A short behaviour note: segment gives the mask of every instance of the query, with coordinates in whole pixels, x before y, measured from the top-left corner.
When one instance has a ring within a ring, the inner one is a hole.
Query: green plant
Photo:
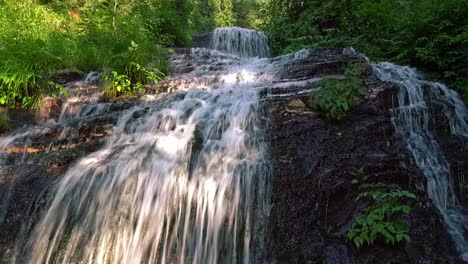
[[[363,209],[360,215],[356,217],[354,222],[347,233],[347,239],[353,241],[357,247],[362,247],[365,243],[370,246],[380,237],[384,238],[385,243],[393,245],[403,240],[410,241],[409,233],[410,229],[408,225],[397,218],[403,214],[408,215],[411,210],[410,206],[403,204],[402,199],[413,199],[417,198],[414,194],[406,190],[383,191],[387,185],[382,182],[362,184],[358,187],[363,191],[356,197],[356,201],[370,197],[374,204]]]
[[[105,86],[105,95],[108,97],[113,98],[111,97],[116,97],[121,94],[124,94],[129,93],[135,90],[141,88],[138,86],[132,86],[130,80],[128,76],[124,74],[120,74],[116,71],[111,71],[109,75],[108,73],[104,78],[105,82],[107,83]]]
[[[144,67],[137,63],[133,62],[127,67],[126,74],[121,74],[116,71],[111,71],[105,75],[104,79],[105,83],[105,95],[110,98],[116,97],[124,94],[129,95],[133,95],[139,90],[144,90],[144,84],[149,82],[156,83],[160,81],[164,77],[164,73],[154,67],[148,66]]]
[[[20,70],[16,71],[7,71],[0,74],[0,105],[10,108],[15,107],[17,104],[23,107],[28,108],[37,106],[40,102],[44,94],[50,95],[56,97],[59,92],[65,96],[69,93],[62,86],[34,73],[26,72]]]
[[[352,64],[345,69],[345,79],[326,79],[321,81],[321,86],[320,91],[312,94],[310,99],[312,107],[325,112],[328,118],[339,121],[345,118],[348,111],[357,105],[359,101],[359,97],[364,94],[364,89],[362,87],[362,81],[361,76],[364,68],[365,67],[359,64],[356,65]]]

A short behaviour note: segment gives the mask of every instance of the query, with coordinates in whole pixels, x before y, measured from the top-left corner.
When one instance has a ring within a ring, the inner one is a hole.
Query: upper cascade
[[[268,39],[266,35],[260,32],[254,30],[237,27],[230,28],[218,28],[214,31],[214,35],[211,42],[211,47],[216,50],[241,57],[270,57],[271,53],[268,43]]]

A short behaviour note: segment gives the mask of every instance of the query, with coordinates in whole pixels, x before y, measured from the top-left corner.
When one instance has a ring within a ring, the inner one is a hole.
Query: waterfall
[[[393,124],[398,134],[405,140],[408,149],[412,154],[415,162],[427,179],[427,194],[441,214],[449,232],[464,260],[468,262],[468,214],[460,205],[454,191],[454,185],[450,173],[450,166],[443,154],[437,141],[429,128],[429,123],[431,119],[427,97],[433,98],[432,100],[441,102],[443,106],[443,114],[450,124],[450,133],[462,137],[468,137],[468,113],[464,104],[455,92],[441,84],[423,80],[422,76],[414,69],[395,65],[391,63],[386,62],[373,65],[374,72],[379,79],[397,84],[399,88],[398,99],[398,106],[391,110]]]
[[[216,42],[219,51],[207,49],[192,49],[189,55],[174,54],[171,59],[174,69],[184,67],[187,63],[196,65],[194,71],[173,76],[170,80],[181,80],[176,93],[163,96],[146,95],[133,106],[120,112],[112,133],[102,148],[78,161],[51,188],[46,208],[40,220],[34,225],[30,237],[20,245],[19,262],[37,263],[259,263],[265,259],[266,223],[270,208],[270,166],[268,162],[259,95],[265,84],[271,83],[276,79],[271,60],[258,58],[267,56],[269,51],[265,36],[253,30],[217,29],[218,36],[231,44]],[[34,133],[44,135],[52,128],[59,131],[60,139],[72,138],[86,122],[107,114],[113,106],[102,100],[103,93],[98,91],[89,95],[76,95],[66,101],[56,122],[48,122]],[[31,134],[2,139],[6,146],[19,138],[25,139]],[[231,53],[249,58],[241,59]]]
[[[213,49],[221,51],[225,53],[242,57],[269,57],[271,54],[270,49],[268,45],[268,38],[262,33],[253,30],[236,27],[231,28],[217,28],[214,32],[214,34],[211,45]]]

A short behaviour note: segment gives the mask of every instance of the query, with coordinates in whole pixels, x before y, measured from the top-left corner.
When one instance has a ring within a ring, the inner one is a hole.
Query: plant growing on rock
[[[411,207],[403,203],[403,199],[415,199],[416,195],[406,190],[383,191],[387,186],[383,183],[366,183],[360,184],[359,188],[361,192],[356,199],[356,201],[367,198],[372,200],[373,204],[363,209],[360,215],[356,217],[352,226],[347,233],[347,239],[353,241],[357,247],[361,247],[365,244],[372,246],[378,238],[383,238],[386,244],[394,244],[404,240],[409,241],[410,239],[409,233],[410,227],[399,218],[403,215],[410,215]],[[352,182],[358,183],[357,180]]]
[[[349,64],[345,70],[345,79],[326,79],[321,81],[321,86],[320,91],[312,94],[310,99],[311,105],[314,108],[325,112],[327,117],[333,120],[339,121],[345,118],[348,111],[350,110],[358,104],[360,96],[362,96],[364,92],[362,85],[363,81],[361,77],[365,69],[365,65],[361,64]]]
[[[144,89],[144,84],[148,82],[153,83],[157,83],[164,77],[164,73],[154,67],[148,66],[145,67],[133,62],[128,69],[125,74],[121,74],[116,71],[111,71],[105,74],[104,80],[106,84],[105,87],[105,93],[107,97],[115,97],[124,94],[128,94],[133,95],[136,91]]]

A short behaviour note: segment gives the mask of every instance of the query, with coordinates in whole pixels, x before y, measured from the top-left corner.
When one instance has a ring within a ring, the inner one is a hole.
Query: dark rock
[[[325,251],[325,263],[330,264],[351,264],[352,262],[349,256],[347,247],[344,245],[340,245],[338,246],[331,246],[326,248]]]
[[[382,110],[383,112],[384,110],[381,105],[381,104],[375,102],[369,101],[362,103],[361,106],[359,108],[360,111],[365,114],[370,115],[377,115],[382,114]]]
[[[65,84],[73,81],[77,81],[81,79],[83,74],[77,71],[68,69],[63,69],[65,70],[60,70],[53,73],[51,77],[54,82],[60,84]]]
[[[11,128],[14,129],[25,126],[26,125],[32,125],[36,123],[36,113],[26,109],[14,109],[10,111],[9,111],[8,115]]]
[[[289,101],[274,101],[270,106],[270,120],[274,121],[268,127],[268,138],[273,166],[272,199],[273,206],[270,216],[270,254],[273,259],[296,259],[300,258],[302,262],[293,261],[289,263],[305,263],[316,260],[321,255],[327,263],[409,263],[459,263],[458,254],[435,208],[430,206],[431,202],[424,191],[425,178],[415,166],[403,142],[394,131],[388,111],[390,107],[394,106],[397,89],[391,84],[370,80],[366,80],[369,84],[365,101],[349,113],[347,118],[340,122],[331,122],[316,115],[310,115],[306,109],[298,109],[290,111]],[[350,184],[354,177],[351,172],[357,168],[364,168],[365,173],[371,182],[383,182],[390,186],[397,185],[418,195],[418,200],[410,203],[413,209],[408,221],[411,227],[411,245],[401,244],[391,247],[379,242],[371,247],[356,248],[351,242],[346,243],[346,233],[361,210],[370,204],[364,200],[355,201],[359,191],[356,185]],[[293,70],[284,74],[310,74],[311,77],[323,74],[339,74],[346,62],[343,57],[343,62],[337,63],[338,59],[317,66],[313,71],[304,67],[300,73]],[[444,134],[447,150],[455,152],[450,159],[456,160],[460,163],[459,173],[467,170],[456,142],[460,142]],[[326,53],[330,56],[342,56],[332,50]]]
[[[213,37],[213,32],[203,32],[205,33],[200,33],[192,36],[193,43],[193,47],[206,48],[210,48],[211,45],[211,41]]]

